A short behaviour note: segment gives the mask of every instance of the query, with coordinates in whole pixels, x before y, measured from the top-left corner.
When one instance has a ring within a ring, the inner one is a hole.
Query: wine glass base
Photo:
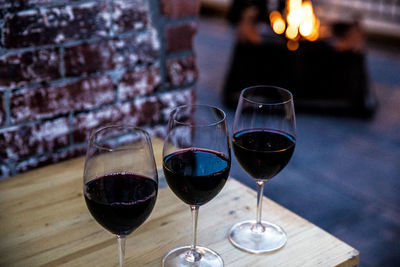
[[[204,247],[197,246],[196,249],[197,254],[199,257],[197,260],[187,256],[187,254],[190,250],[191,246],[182,246],[184,247],[179,247],[172,250],[167,254],[164,257],[162,261],[162,266],[164,267],[175,266],[173,267],[185,266],[208,267],[220,267],[224,266],[223,261],[219,254],[212,250]]]
[[[256,227],[256,220],[248,220],[235,224],[230,230],[228,238],[233,245],[238,248],[244,251],[251,253],[258,254],[272,252],[277,250],[281,248],[286,244],[287,238],[286,234],[281,227],[271,223],[263,221],[261,223],[263,227]]]

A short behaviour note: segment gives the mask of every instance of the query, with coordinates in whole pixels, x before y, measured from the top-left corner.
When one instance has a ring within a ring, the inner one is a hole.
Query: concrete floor
[[[295,153],[289,165],[276,177],[266,184],[265,195],[334,235],[359,250],[361,254],[361,266],[400,266],[400,109],[400,49],[385,47],[379,44],[369,44],[367,57],[368,67],[372,87],[375,91],[379,104],[377,113],[372,120],[304,114],[297,114],[297,141]],[[198,102],[212,104],[225,110],[228,115],[228,123],[232,125],[234,112],[223,105],[220,95],[234,42],[234,29],[221,18],[202,17],[199,22],[199,30],[195,41],[200,77],[197,87],[198,91]],[[241,168],[234,158],[231,175],[255,189],[255,183]],[[268,214],[264,214],[264,218],[268,219]],[[256,204],[254,202],[254,216]]]

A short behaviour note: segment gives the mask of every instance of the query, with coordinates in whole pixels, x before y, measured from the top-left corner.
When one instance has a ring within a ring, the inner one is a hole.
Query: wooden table
[[[83,157],[31,171],[0,182],[0,266],[116,266],[118,261],[117,243],[115,237],[100,226],[91,216],[86,207],[82,193]],[[276,253],[257,255],[248,254],[233,247],[227,239],[227,232],[233,224],[245,219],[254,219],[256,211],[256,192],[230,178],[221,193],[214,199],[200,209],[199,217],[198,244],[216,250],[223,258],[226,266],[352,266],[359,264],[359,252],[343,242],[293,213],[265,197],[263,206],[264,214],[263,218],[282,226],[288,234],[288,243]],[[191,220],[189,208],[172,193],[168,187],[160,189],[156,205],[149,219],[137,230],[126,239],[126,266],[160,266],[162,257],[170,250],[178,246],[191,244]],[[161,160],[161,140],[153,141],[158,167]]]

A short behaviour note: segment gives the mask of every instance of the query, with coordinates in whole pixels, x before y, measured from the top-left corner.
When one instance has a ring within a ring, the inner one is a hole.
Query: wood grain
[[[82,176],[84,158],[79,158],[29,172],[0,182],[0,266],[117,266],[118,258],[116,238],[96,223],[87,210],[82,193],[83,180]],[[226,266],[356,266],[359,262],[359,255],[358,251],[319,228],[265,197],[263,207],[264,219],[282,226],[288,235],[288,242],[282,249],[274,253],[259,255],[248,254],[233,247],[227,239],[228,230],[234,224],[242,220],[255,218],[256,193],[230,177],[221,193],[213,200],[200,208],[199,218],[198,243],[215,250],[223,257]],[[141,227],[127,238],[126,249],[126,266],[160,266],[162,257],[170,250],[178,246],[189,245],[191,238],[191,220],[189,208],[173,195],[169,188],[160,189],[155,208],[150,217]],[[153,144],[157,163],[160,168],[162,144],[161,140],[154,140]]]

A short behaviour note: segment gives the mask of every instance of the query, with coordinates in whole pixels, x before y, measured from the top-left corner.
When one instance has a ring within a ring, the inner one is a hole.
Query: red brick
[[[17,126],[5,128],[0,130],[0,147],[6,148],[0,150],[0,156],[5,159],[12,160],[17,160],[29,156],[39,155],[47,152],[51,152],[67,146],[69,145],[69,132],[70,132],[68,120],[67,118],[59,118],[54,120],[42,122],[33,125]]]
[[[105,40],[92,43],[86,43],[66,48],[64,58],[66,75],[69,76],[79,75],[83,73],[91,73],[113,69],[128,66],[134,66],[138,64],[152,63],[157,60],[160,54],[160,45],[155,31],[149,31],[124,38],[120,40]]]
[[[26,47],[30,46],[60,43],[71,40],[84,39],[94,36],[106,36],[109,30],[110,24],[109,8],[107,4],[102,2],[92,1],[71,7],[67,5],[58,7],[46,8],[45,7],[35,10],[22,11],[15,14],[9,13],[4,17],[3,32],[3,38],[2,43],[4,47],[9,48]]]
[[[12,11],[26,9],[32,7],[39,7],[54,3],[54,0],[0,0],[0,8],[5,9],[11,9]],[[77,1],[81,1],[79,0],[64,0],[62,1],[57,1],[58,4],[67,3]]]
[[[91,132],[103,126],[108,125],[117,124],[121,124],[122,118],[122,113],[120,109],[116,106],[110,106],[112,107],[107,107],[100,110],[87,112],[88,113],[82,113],[78,115],[74,118],[74,130],[73,134],[74,138],[74,143],[79,143],[88,142]]]
[[[185,89],[183,90],[179,90],[167,92],[159,96],[160,114],[160,122],[167,122],[169,118],[169,116],[171,112],[175,107],[186,104],[194,104],[196,101],[196,91],[193,89]]]
[[[42,155],[36,157],[32,157],[25,160],[18,161],[16,165],[16,169],[18,173],[24,172],[36,168],[59,162],[65,160],[76,157],[84,155],[86,152],[87,146],[85,143],[80,145],[71,147],[67,149],[63,149],[52,153],[46,153]],[[164,139],[166,132],[166,125],[156,125],[154,126],[149,126],[141,127],[145,130],[152,136],[156,136]],[[11,174],[11,170],[8,166],[4,164],[0,164],[0,178],[7,177]]]
[[[197,23],[193,22],[168,26],[166,30],[167,52],[169,53],[182,51],[187,50],[193,50],[193,39],[195,34],[197,30]]]
[[[201,1],[199,0],[161,0],[160,2],[161,6],[161,10],[162,14],[170,18],[177,18],[189,16],[197,16],[199,12],[200,8]]]
[[[59,78],[61,77],[59,70],[60,58],[57,49],[39,49],[41,50],[25,52],[20,54],[7,54],[0,57],[0,90],[5,88],[25,85],[32,82],[37,82],[46,81]]]
[[[138,99],[133,102],[123,103],[125,104],[119,104],[96,111],[93,111],[79,114],[75,119],[74,123],[75,127],[73,135],[75,143],[87,142],[92,131],[106,125],[115,124],[122,124],[138,126],[144,125],[148,125],[159,120],[159,114],[158,101],[156,97],[152,96],[147,98]]]
[[[90,78],[57,86],[44,87],[33,89],[28,89],[21,91],[12,94],[10,100],[10,110],[13,123],[34,119],[52,117],[72,111],[87,109],[104,104],[110,103],[114,101],[114,93],[113,82],[109,76]]]
[[[161,79],[160,68],[158,65],[152,65],[150,66],[137,68],[131,71],[128,71],[124,73],[118,83],[118,95],[120,100],[124,100],[130,98],[141,96],[149,95],[155,92],[159,87],[161,83]]]
[[[198,77],[198,71],[196,65],[196,60],[195,56],[189,56],[184,58],[178,58],[168,59],[166,62],[166,82],[167,86],[181,86],[185,85],[190,84],[196,81]]]
[[[142,98],[134,101],[133,105],[135,110],[135,111],[134,115],[132,112],[126,115],[126,123],[129,124],[131,120],[130,116],[135,115],[137,119],[136,120],[136,125],[138,126],[149,125],[154,122],[158,122],[159,120],[160,115],[159,104],[157,97],[153,96],[152,96],[144,99]]]
[[[33,157],[26,160],[21,161],[16,164],[16,168],[17,172],[24,172],[36,168],[44,166],[62,161],[68,159],[84,155],[86,152],[86,145],[81,145],[83,146],[74,147],[64,150],[58,152],[50,153],[45,154],[37,157]]]
[[[161,46],[157,36],[157,31],[153,29],[145,32],[124,38],[121,40],[116,42],[117,56],[114,60],[116,66],[127,65],[134,65],[138,63],[152,63],[159,58],[160,54],[160,50]]]
[[[149,23],[149,5],[147,0],[114,0],[113,5],[113,30],[114,34],[117,34],[130,31],[139,30],[143,29],[148,27]]]
[[[113,69],[115,66],[113,59],[115,55],[115,41],[111,40],[105,40],[92,43],[85,43],[65,48],[64,58],[65,70],[67,76],[71,76],[97,72],[102,71]]]

